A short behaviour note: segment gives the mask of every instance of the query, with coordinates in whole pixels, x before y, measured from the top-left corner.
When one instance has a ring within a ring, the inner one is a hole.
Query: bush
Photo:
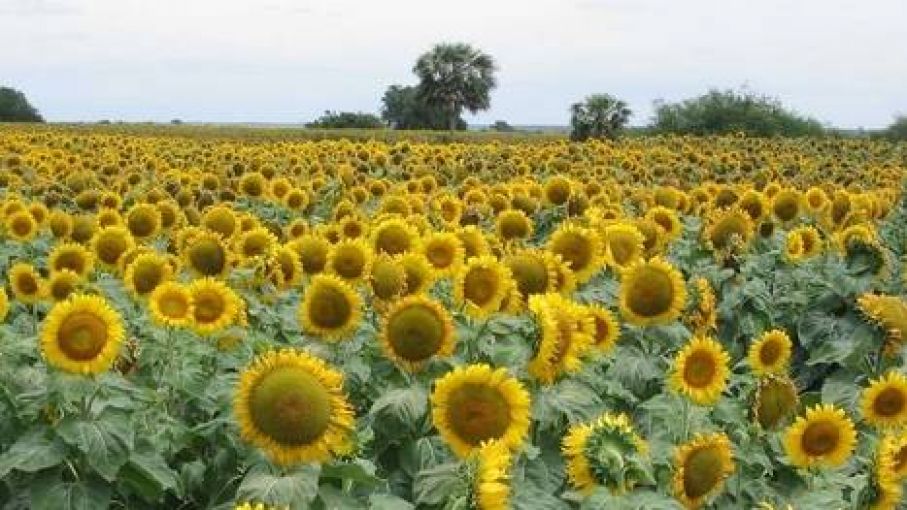
[[[719,91],[713,89],[704,95],[677,103],[656,102],[653,128],[656,132],[701,135],[744,133],[751,136],[797,136],[820,135],[825,133],[821,123],[814,119],[802,116],[786,108],[776,99],[751,92],[740,92],[732,90]]]
[[[355,112],[340,112],[326,111],[321,117],[310,123],[306,124],[307,127],[314,128],[345,128],[368,129],[376,129],[385,127],[385,125],[379,117],[371,113]]]
[[[571,140],[581,141],[591,138],[602,138],[615,139],[623,129],[632,114],[626,103],[608,94],[595,94],[587,97],[583,102],[574,103],[571,107]]]
[[[381,115],[385,122],[393,128],[403,130],[443,130],[448,128],[448,115],[441,108],[429,104],[419,93],[417,87],[413,86],[392,85],[387,90],[382,98],[382,108]],[[467,123],[458,116],[456,120],[455,130],[463,130],[467,129]]]
[[[44,122],[44,120],[36,108],[31,105],[23,93],[17,90],[6,87],[0,87],[0,122]]]

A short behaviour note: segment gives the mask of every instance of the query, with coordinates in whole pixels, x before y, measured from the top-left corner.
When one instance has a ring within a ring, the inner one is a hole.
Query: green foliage
[[[44,122],[44,120],[36,108],[32,106],[22,92],[12,88],[6,87],[0,87],[0,122]]]
[[[443,130],[449,127],[447,114],[440,108],[427,102],[418,92],[417,87],[411,86],[392,85],[387,90],[382,98],[382,108],[381,115],[383,120],[394,129],[403,130],[425,129],[430,130]],[[465,130],[467,126],[466,122],[457,116],[455,130]]]
[[[505,121],[501,120],[496,120],[489,128],[490,130],[498,132],[513,132],[517,130],[515,128]]]
[[[663,133],[706,135],[744,133],[751,136],[810,136],[824,134],[824,129],[819,121],[802,116],[784,107],[777,99],[747,91],[723,90],[713,89],[703,95],[677,103],[656,102],[652,127],[655,132]]]
[[[378,129],[384,127],[384,122],[377,116],[371,113],[355,112],[336,112],[327,110],[321,117],[305,125],[310,128],[334,129],[341,128],[345,129],[349,128],[364,129]]]
[[[892,123],[883,132],[884,137],[892,141],[907,141],[907,115],[898,115]]]
[[[633,113],[626,103],[608,94],[594,94],[587,97],[581,102],[574,103],[570,108],[571,114],[571,140],[582,141],[592,138],[604,138],[613,139],[617,138]]]
[[[464,43],[445,43],[437,45],[430,51],[420,56],[412,70],[419,79],[418,94],[427,104],[436,107],[445,114],[447,129],[454,130],[464,109],[472,113],[490,108],[490,92],[496,85],[495,71],[496,65],[492,57]]]

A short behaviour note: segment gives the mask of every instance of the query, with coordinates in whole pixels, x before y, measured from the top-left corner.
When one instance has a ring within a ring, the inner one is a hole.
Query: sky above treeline
[[[648,123],[654,99],[676,101],[706,92],[709,87],[747,89],[772,95],[800,113],[841,128],[875,128],[887,125],[896,113],[907,113],[907,0],[463,0],[439,2],[428,0],[257,0],[0,0],[0,84],[22,89],[49,121],[170,121],[294,123],[312,120],[326,110],[378,112],[383,91],[391,84],[414,84],[411,68],[417,56],[439,41],[469,42],[494,56],[500,68],[490,110],[466,118],[471,123],[489,123],[501,119],[517,125],[566,125],[569,104],[592,92],[607,92],[626,100],[634,111],[633,125]]]

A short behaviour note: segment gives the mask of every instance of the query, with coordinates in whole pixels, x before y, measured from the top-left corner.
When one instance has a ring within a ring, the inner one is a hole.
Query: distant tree
[[[460,116],[464,109],[472,113],[490,108],[490,92],[496,85],[495,73],[496,65],[492,57],[469,45],[463,43],[437,44],[432,50],[419,57],[413,69],[420,81],[417,89],[420,97],[427,103],[440,109],[445,115],[447,129],[452,130],[457,128]]]
[[[895,119],[892,124],[887,127],[884,131],[884,136],[893,141],[907,141],[907,115],[898,115]]]
[[[413,86],[392,85],[386,91],[382,99],[381,117],[391,128],[412,130],[425,129],[437,130],[446,129],[448,125],[448,120],[444,111],[437,107],[429,104],[419,95],[417,87]],[[465,130],[468,124],[457,116],[455,129]]]
[[[513,132],[517,130],[515,128],[505,121],[501,120],[496,120],[490,127],[491,131],[504,132]]]
[[[817,120],[802,116],[784,107],[777,99],[747,91],[726,90],[722,91],[713,89],[703,95],[677,103],[656,102],[652,128],[657,132],[702,135],[736,133],[741,132],[751,136],[795,136],[820,135],[824,133],[824,128]]]
[[[170,122],[171,125],[182,125],[184,122],[180,119],[172,119]]]
[[[371,113],[355,112],[341,112],[325,111],[323,115],[314,121],[306,124],[307,127],[314,128],[345,128],[374,129],[386,127],[379,117]]]
[[[28,101],[25,95],[21,92],[12,88],[4,87],[0,87],[0,122],[44,122],[44,120],[37,110]]]
[[[578,141],[586,140],[590,138],[604,138],[613,139],[617,138],[633,113],[626,103],[608,94],[594,94],[586,97],[584,101],[575,103],[570,107],[571,115],[571,139]]]

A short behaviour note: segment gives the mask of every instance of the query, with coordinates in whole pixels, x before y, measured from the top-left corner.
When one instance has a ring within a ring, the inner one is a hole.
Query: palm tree
[[[497,68],[492,57],[465,43],[445,43],[437,45],[418,59],[413,69],[420,81],[418,88],[420,96],[428,103],[441,109],[447,117],[447,125],[450,130],[454,130],[464,109],[472,113],[490,108],[490,92],[496,85],[495,72]]]
[[[570,109],[571,113],[572,139],[581,141],[590,138],[616,138],[631,116],[632,112],[626,103],[608,94],[594,94],[587,97],[584,101],[573,104]]]

